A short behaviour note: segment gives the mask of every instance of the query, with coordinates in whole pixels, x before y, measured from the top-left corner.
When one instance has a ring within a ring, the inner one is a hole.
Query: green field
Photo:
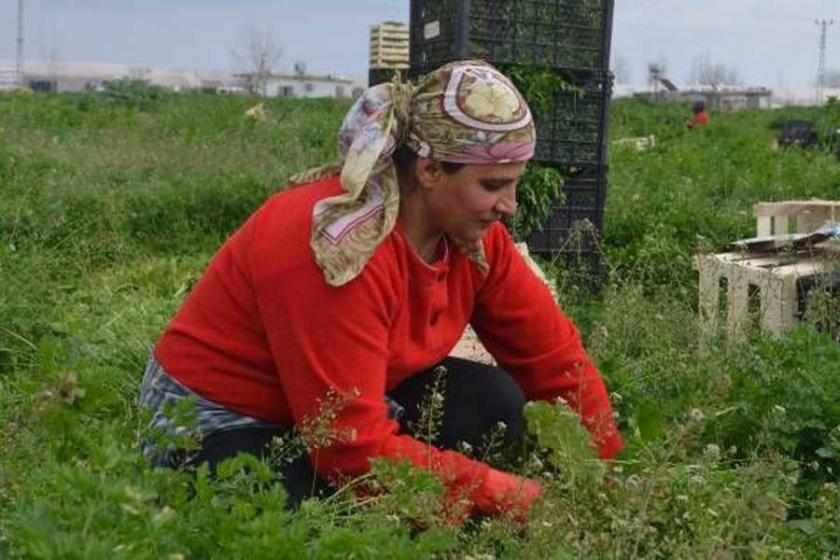
[[[159,94],[141,90],[108,95],[52,96],[0,95],[0,428],[0,557],[57,558],[471,557],[476,558],[835,558],[840,548],[840,346],[836,342],[840,304],[832,297],[814,297],[806,322],[781,341],[752,332],[741,345],[715,340],[709,353],[698,348],[696,272],[690,266],[694,252],[722,249],[728,240],[754,235],[753,202],[811,197],[840,199],[840,162],[826,151],[772,150],[771,141],[783,119],[802,115],[824,123],[831,110],[809,109],[713,114],[708,130],[687,131],[688,106],[616,102],[611,115],[612,138],[656,134],[657,146],[649,151],[613,148],[603,248],[611,279],[598,299],[574,284],[560,263],[548,263],[557,275],[561,304],[576,320],[610,388],[628,448],[605,477],[586,451],[574,446],[576,428],[560,410],[532,410],[539,441],[531,455],[508,467],[544,480],[547,495],[524,528],[504,519],[471,521],[459,532],[440,523],[437,482],[408,468],[378,465],[376,477],[392,492],[361,506],[345,491],[326,501],[307,501],[298,513],[285,512],[282,493],[263,464],[244,471],[233,464],[216,480],[148,469],[136,443],[146,423],[133,404],[147,352],[222,241],[269,195],[284,186],[287,176],[333,157],[335,133],[348,104],[330,100],[270,100],[266,122],[248,121],[242,113],[257,100],[237,97]]]

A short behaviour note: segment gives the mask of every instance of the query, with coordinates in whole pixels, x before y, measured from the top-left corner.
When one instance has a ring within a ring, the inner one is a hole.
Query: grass
[[[441,523],[436,480],[401,466],[379,464],[373,477],[392,491],[361,506],[344,492],[326,501],[307,501],[298,513],[285,512],[282,492],[261,463],[233,462],[217,481],[147,468],[136,443],[146,421],[133,405],[146,353],[224,238],[293,173],[333,157],[335,132],[348,105],[338,101],[271,100],[267,122],[247,121],[242,114],[255,100],[236,97],[143,94],[142,90],[122,97],[0,95],[0,420],[0,556],[36,558],[368,557],[579,558],[773,558],[832,557],[840,547],[840,490],[837,485],[840,451],[840,350],[831,333],[805,324],[780,341],[752,332],[744,345],[728,346],[718,339],[710,353],[697,347],[696,277],[689,260],[698,249],[717,250],[727,241],[754,233],[753,202],[808,197],[837,198],[840,163],[826,152],[770,149],[774,125],[791,115],[824,118],[818,109],[713,114],[708,130],[686,131],[687,106],[617,102],[610,117],[612,138],[656,134],[657,147],[647,152],[613,148],[603,245],[612,275],[602,298],[594,301],[559,273],[562,305],[575,317],[610,387],[628,447],[612,471],[598,475],[588,454],[574,447],[575,425],[561,409],[541,408],[528,413],[541,441],[527,460],[510,468],[542,478],[548,494],[524,528],[504,519],[472,521],[460,532]]]

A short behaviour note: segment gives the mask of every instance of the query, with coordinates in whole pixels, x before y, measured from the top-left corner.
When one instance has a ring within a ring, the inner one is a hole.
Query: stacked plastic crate
[[[551,70],[569,86],[553,93],[550,102],[537,107],[532,102],[538,135],[535,161],[558,169],[564,178],[564,198],[553,209],[542,230],[532,233],[528,241],[531,252],[559,256],[583,266],[585,275],[602,281],[604,274],[599,239],[602,230],[607,181],[607,118],[612,86],[609,64],[614,0],[411,0],[410,23],[410,77],[418,76],[452,60],[471,58],[483,59],[503,69],[519,67]]]

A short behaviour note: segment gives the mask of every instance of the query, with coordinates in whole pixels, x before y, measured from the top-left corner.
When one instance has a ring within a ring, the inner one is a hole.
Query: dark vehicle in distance
[[[819,141],[818,135],[814,129],[813,123],[803,120],[790,120],[785,123],[778,138],[778,142],[779,146],[796,146],[808,148],[816,146]]]

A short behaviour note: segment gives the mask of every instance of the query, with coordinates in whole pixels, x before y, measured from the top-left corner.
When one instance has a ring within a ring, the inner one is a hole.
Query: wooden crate
[[[827,220],[840,221],[840,201],[831,201],[816,199],[811,200],[776,202],[761,202],[754,205],[754,212],[757,222],[757,236],[780,235],[791,233],[807,233],[815,230],[822,226]]]
[[[766,253],[730,252],[695,256],[694,267],[699,271],[699,306],[701,330],[707,339],[718,331],[719,299],[721,280],[726,279],[726,333],[730,341],[742,337],[749,320],[750,297],[758,298],[759,324],[763,330],[780,337],[794,325],[799,311],[797,279],[824,274],[840,257],[840,249],[836,242],[829,241],[818,245],[807,251],[796,253]],[[754,211],[757,223],[757,236],[784,235],[792,232],[807,233],[816,230],[828,220],[840,221],[840,201],[815,200],[804,201],[764,202],[754,205]]]
[[[731,340],[738,339],[743,335],[749,319],[750,297],[757,297],[759,301],[759,325],[765,330],[780,337],[795,324],[798,308],[797,279],[822,274],[829,265],[829,259],[820,257],[815,254],[783,255],[772,255],[730,252],[695,256],[695,267],[699,272],[699,308],[702,333],[707,336],[713,336],[718,330],[719,298],[721,280],[726,278],[726,335]]]

